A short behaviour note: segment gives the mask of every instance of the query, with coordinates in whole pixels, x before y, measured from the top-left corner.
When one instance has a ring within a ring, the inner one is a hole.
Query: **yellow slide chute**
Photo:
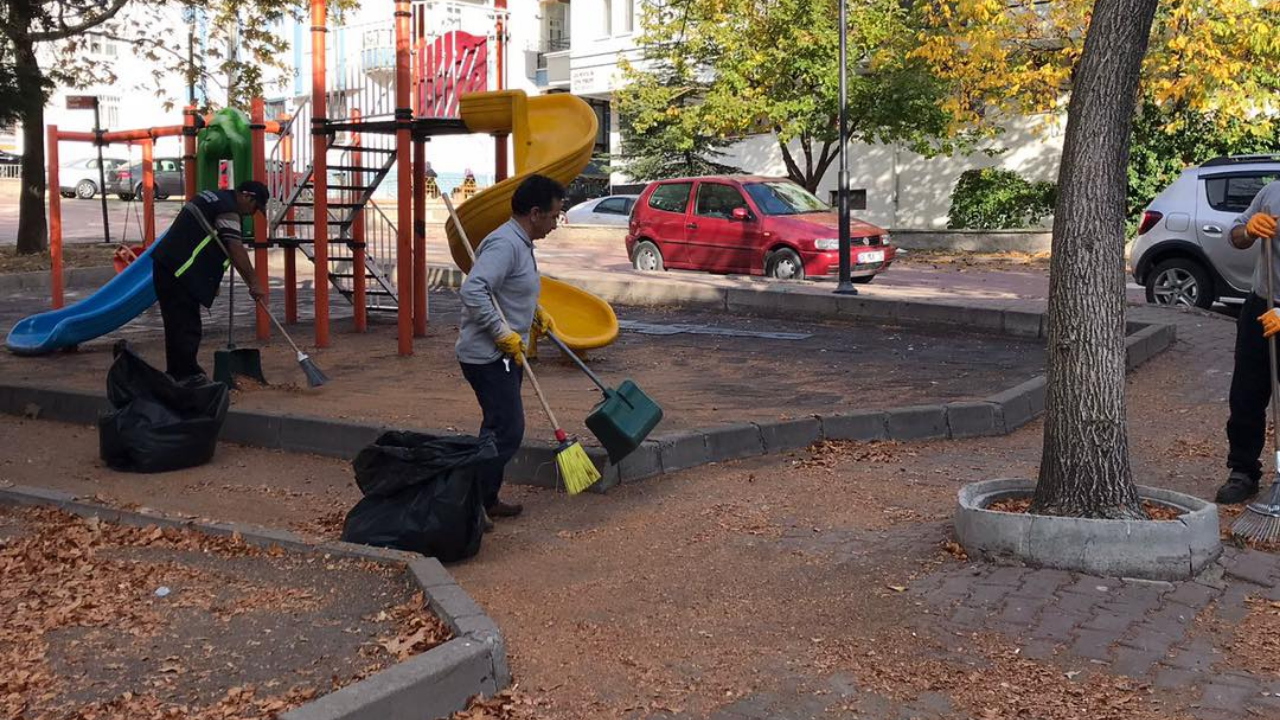
[[[541,174],[567,185],[584,170],[591,158],[598,132],[597,116],[589,105],[573,95],[561,94],[527,97],[523,91],[499,91],[464,95],[460,99],[462,121],[474,133],[510,133],[514,150],[515,172],[513,176],[478,193],[458,207],[457,215],[473,245],[478,245],[490,233],[510,218],[512,195],[521,181],[530,174]],[[543,276],[540,303],[555,321],[559,336],[571,349],[583,351],[604,347],[615,341],[619,323],[611,306],[600,298],[571,285]],[[465,272],[470,271],[471,263],[459,233],[449,220],[446,231],[453,260]]]

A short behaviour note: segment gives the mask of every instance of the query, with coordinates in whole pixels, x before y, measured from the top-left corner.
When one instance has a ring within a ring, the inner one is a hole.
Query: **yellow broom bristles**
[[[569,494],[576,495],[589,487],[602,477],[581,445],[575,441],[559,449],[556,456],[558,470]]]

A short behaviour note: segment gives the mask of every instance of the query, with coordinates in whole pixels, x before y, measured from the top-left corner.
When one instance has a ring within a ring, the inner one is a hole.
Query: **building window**
[[[613,4],[612,0],[603,0],[603,18],[602,29],[604,37],[612,37],[613,33],[612,26],[613,28]]]
[[[634,31],[635,5],[635,0],[622,0],[622,5],[621,32],[628,35]]]
[[[611,113],[611,107],[609,101],[589,100],[590,104],[595,112],[598,122],[598,129],[595,147],[595,153],[610,153]]]
[[[88,47],[89,53],[94,55],[113,58],[118,56],[118,51],[117,43],[112,40],[96,36],[90,36],[88,40]]]
[[[117,96],[105,96],[99,96],[99,103],[100,121],[103,128],[114,128],[119,126],[119,112],[120,98]]]

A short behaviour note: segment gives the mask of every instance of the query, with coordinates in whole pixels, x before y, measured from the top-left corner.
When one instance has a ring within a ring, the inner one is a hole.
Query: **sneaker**
[[[1259,489],[1259,481],[1239,471],[1233,471],[1226,482],[1218,489],[1215,500],[1217,504],[1232,505],[1245,503],[1256,495]]]
[[[523,509],[522,505],[514,503],[506,503],[500,500],[486,508],[487,514],[493,518],[512,518],[520,515]]]
[[[482,527],[482,532],[486,534],[492,531],[495,527],[493,522],[486,511],[482,509],[481,523]]]

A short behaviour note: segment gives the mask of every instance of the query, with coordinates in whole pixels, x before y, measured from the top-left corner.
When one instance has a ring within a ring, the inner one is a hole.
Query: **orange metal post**
[[[144,223],[144,246],[148,247],[155,242],[155,188],[153,158],[153,140],[147,138],[142,143],[143,200],[144,211],[143,215]]]
[[[49,125],[47,129],[46,151],[47,175],[47,187],[49,210],[49,244],[51,260],[51,308],[60,309],[64,304],[61,204],[58,151],[58,133],[56,125]]]
[[[184,193],[187,201],[194,199],[196,192],[196,135],[197,131],[196,120],[197,109],[193,104],[185,108],[183,129],[184,141],[183,168],[184,178]]]
[[[297,323],[297,289],[296,246],[288,243],[284,246],[285,296],[285,315],[287,324]],[[294,161],[293,142],[294,136],[292,131],[282,139],[282,159],[284,167],[284,177],[283,188],[285,192],[290,192],[294,185],[295,178],[293,165]],[[296,236],[296,228],[292,224],[284,225],[286,235],[291,238]],[[293,220],[296,213],[291,206],[286,213],[286,219]]]
[[[269,285],[266,208],[263,213],[254,214],[254,268],[258,283],[264,294],[264,304],[256,304],[256,335],[258,340],[267,340],[270,336],[270,319],[263,305],[269,301]],[[262,97],[255,97],[251,102],[250,116],[251,122],[251,157],[253,178],[267,184],[265,149],[265,103]]]
[[[329,343],[328,254],[327,163],[326,158],[327,144],[326,51],[326,0],[311,0],[310,5],[312,28],[312,130],[314,149],[313,174],[314,200],[313,210],[314,220],[314,254],[315,268],[314,291],[315,317],[315,342],[318,347],[327,347]]]
[[[415,337],[426,337],[428,322],[427,260],[426,253],[425,221],[426,217],[425,201],[426,195],[425,174],[426,142],[424,138],[416,138],[414,142],[413,183],[413,232],[414,236],[413,295],[414,305],[413,316]]]
[[[352,271],[354,314],[354,324],[356,332],[365,332],[367,328],[367,305],[365,271],[366,264],[365,233],[365,219],[362,208],[353,217],[352,235],[353,245],[353,264]],[[363,186],[363,171],[358,170],[353,173],[353,185]],[[363,153],[357,149],[353,154],[353,165],[358,167],[362,166]],[[358,130],[352,133],[352,145],[359,147],[362,141]],[[351,112],[352,120],[358,122],[360,118],[359,108],[353,108]],[[349,196],[352,202],[358,199],[360,191],[352,191]]]
[[[397,196],[397,268],[398,312],[398,351],[400,355],[411,355],[413,350],[413,278],[412,273],[413,251],[411,239],[412,205],[412,180],[411,137],[412,111],[410,107],[410,5],[408,0],[396,0],[395,22],[396,42],[396,108]]]
[[[495,10],[498,11],[495,40],[496,44],[496,90],[504,90],[506,77],[506,44],[507,38],[505,21],[501,13],[507,9],[507,0],[495,0]],[[494,135],[495,141],[495,182],[500,182],[508,178],[508,134],[500,133]]]

